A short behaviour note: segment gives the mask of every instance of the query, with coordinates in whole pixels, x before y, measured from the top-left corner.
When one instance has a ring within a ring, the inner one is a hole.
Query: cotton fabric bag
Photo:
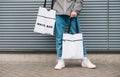
[[[41,34],[45,34],[54,35],[54,31],[55,21],[56,15],[56,11],[51,9],[50,11],[47,10],[46,5],[46,0],[45,0],[44,5],[44,7],[39,7],[38,13],[35,25],[34,30],[34,32],[41,33]],[[53,7],[53,4],[52,5]]]
[[[62,48],[62,59],[82,59],[84,57],[83,52],[83,37],[82,33],[78,33],[78,32],[75,34],[65,33],[63,34],[63,38],[62,45],[63,43]],[[79,25],[76,25],[76,28],[79,28],[77,26]]]

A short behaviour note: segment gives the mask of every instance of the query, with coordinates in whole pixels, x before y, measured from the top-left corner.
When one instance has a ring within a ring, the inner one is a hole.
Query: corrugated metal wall
[[[51,50],[55,50],[55,42],[54,37],[43,35],[38,34],[33,32],[33,30],[35,23],[37,13],[39,5],[41,5],[43,4],[43,0],[4,0],[0,0],[0,51],[42,51]]]
[[[51,36],[43,35],[38,34],[33,32],[33,30],[35,22],[38,9],[39,6],[42,5],[44,0],[4,0],[0,0],[0,51],[55,51],[55,38]],[[120,42],[119,38],[120,38],[119,32],[120,26],[119,28],[120,21],[119,13],[120,15],[120,1],[118,0],[84,0],[83,7],[83,8],[79,16],[80,18],[81,28],[83,29],[84,37],[86,44],[87,50],[90,51],[118,51],[120,47],[119,42]],[[48,9],[50,6],[50,0],[48,0]]]
[[[84,38],[86,42],[87,50],[94,51],[106,51],[108,48],[108,20],[107,22],[108,18],[108,0],[84,0],[83,7],[83,8],[80,15],[80,20],[84,35]]]
[[[109,0],[109,50],[112,51],[120,51],[120,0]]]

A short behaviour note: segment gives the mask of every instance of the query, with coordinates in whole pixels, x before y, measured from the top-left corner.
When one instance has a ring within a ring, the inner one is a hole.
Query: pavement
[[[56,54],[54,53],[21,53],[0,53],[0,77],[120,77],[120,54],[89,54],[87,55],[90,60],[97,65],[97,68],[95,69],[90,69],[81,67],[81,60],[65,60],[66,66],[64,69],[60,70],[54,70],[54,67],[56,63]]]

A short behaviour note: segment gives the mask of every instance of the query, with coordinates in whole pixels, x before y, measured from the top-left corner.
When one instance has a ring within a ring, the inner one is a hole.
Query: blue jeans
[[[62,41],[63,33],[65,32],[66,24],[69,23],[70,25],[70,19],[71,19],[71,24],[70,27],[71,25],[70,32],[73,34],[77,33],[76,32],[76,20],[78,23],[78,31],[79,33],[82,32],[80,28],[80,24],[78,18],[79,17],[70,18],[70,17],[66,15],[56,15],[56,22],[55,31],[56,41],[56,45],[57,55],[58,59],[61,58],[62,54]],[[84,56],[86,56],[86,48],[84,43],[83,41],[84,52]]]

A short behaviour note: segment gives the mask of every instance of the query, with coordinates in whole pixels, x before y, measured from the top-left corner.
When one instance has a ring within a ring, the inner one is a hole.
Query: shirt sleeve
[[[76,0],[74,7],[72,10],[73,11],[77,12],[79,15],[81,8],[82,10],[83,0]]]

